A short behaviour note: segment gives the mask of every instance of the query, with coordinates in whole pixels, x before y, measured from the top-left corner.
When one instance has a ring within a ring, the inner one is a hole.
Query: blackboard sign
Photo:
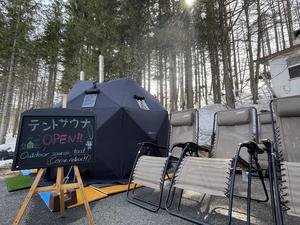
[[[94,162],[95,138],[95,116],[93,112],[85,110],[55,109],[37,109],[33,110],[29,110],[22,113],[20,123],[12,170],[39,168],[58,167],[60,166],[84,164]]]

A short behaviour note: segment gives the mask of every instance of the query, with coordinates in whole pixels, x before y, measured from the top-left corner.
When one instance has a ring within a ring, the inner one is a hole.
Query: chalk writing
[[[44,145],[48,145],[63,144],[78,143],[82,143],[83,141],[83,134],[78,132],[79,133],[71,134],[62,134],[56,133],[49,135],[51,134],[47,134],[43,136],[42,141]]]
[[[43,131],[55,130],[57,128],[55,127],[60,127],[64,128],[68,125],[69,125],[74,128],[82,128],[82,129],[86,128],[88,124],[91,124],[91,121],[87,119],[79,120],[75,118],[69,119],[69,120],[65,118],[60,118],[62,119],[53,119],[50,121],[41,120],[35,119],[29,121],[31,122],[26,125],[29,127],[31,127],[31,132],[36,131],[39,127]]]
[[[36,152],[29,152],[25,151],[20,154],[20,159],[29,159],[38,158],[42,158],[46,157],[51,153],[43,153],[38,151]]]

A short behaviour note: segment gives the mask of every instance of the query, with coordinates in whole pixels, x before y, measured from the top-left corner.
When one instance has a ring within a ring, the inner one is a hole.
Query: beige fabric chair
[[[165,166],[168,158],[166,157],[141,156],[138,160],[134,171],[132,183],[140,184],[141,185],[152,188],[156,189],[160,189],[161,180],[163,176]]]
[[[127,197],[128,201],[134,204],[154,212],[158,211],[161,206],[161,200],[163,192],[164,182],[167,174],[168,164],[169,166],[171,161],[170,159],[171,155],[174,157],[180,157],[182,150],[186,147],[188,143],[196,141],[197,133],[197,109],[191,109],[189,110],[175,112],[171,114],[171,122],[170,120],[171,127],[170,146],[172,146],[169,152],[169,157],[156,157],[148,155],[149,151],[154,150],[161,147],[155,145],[151,143],[145,143],[142,145],[138,154],[130,177],[129,184],[134,183],[132,184],[141,185],[145,187],[152,188],[160,191],[160,196],[158,204],[152,203],[146,202],[143,200],[138,198],[130,194],[134,192],[134,188],[131,192],[128,185]],[[146,154],[142,151],[146,148]],[[197,146],[195,143],[193,146]]]
[[[273,134],[272,121],[272,117],[270,112],[263,112],[258,115],[259,121],[259,139],[262,140],[273,140]]]
[[[258,115],[259,123],[259,142],[263,141],[264,140],[273,140],[273,132],[272,121],[272,117],[270,112],[263,112]],[[268,167],[268,156],[265,152],[265,154],[260,154],[258,158],[261,166],[263,169],[267,169]]]
[[[241,143],[245,141],[253,140],[258,139],[257,133],[255,128],[256,120],[256,110],[253,108],[241,108],[241,109],[222,111],[216,113],[215,118],[215,131],[213,139],[212,155],[218,158],[231,158],[235,155],[237,146]],[[245,151],[241,151],[241,157],[247,160],[248,158],[248,153]]]
[[[175,144],[180,143],[193,142],[197,144],[198,143],[197,139],[198,131],[198,114],[196,109],[190,109],[188,110],[172,112],[170,118],[171,129],[170,146],[172,146]],[[175,148],[174,148],[172,152],[172,156],[179,158],[181,154],[181,149],[177,147]]]
[[[231,164],[231,159],[204,158],[190,157],[185,157],[182,162],[178,170],[176,181],[174,186],[181,189],[193,191],[198,192],[208,193],[212,195],[220,196],[224,196],[225,191],[227,188],[227,184],[226,184]]]
[[[281,174],[283,178],[278,181],[282,181],[281,186],[281,197],[285,200],[281,201],[281,209],[288,209],[287,214],[300,217],[300,96],[292,96],[294,97],[279,98],[274,100],[273,104],[276,118],[276,122],[279,129],[275,131],[276,135],[275,139],[276,147],[278,150],[278,156],[281,163]]]

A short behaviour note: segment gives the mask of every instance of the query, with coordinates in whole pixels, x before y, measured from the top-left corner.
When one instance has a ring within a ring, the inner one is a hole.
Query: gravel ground
[[[131,204],[126,201],[126,193],[120,193],[95,202],[90,203],[93,216],[94,216],[95,224],[100,225],[157,225],[161,224],[184,225],[192,224],[191,223],[170,215],[165,210],[161,210],[157,213],[153,213]],[[206,222],[217,225],[226,224],[228,203],[226,198],[205,196],[190,192],[185,192],[181,210],[186,212],[195,218],[205,218]],[[53,213],[49,211],[39,197],[35,196],[31,201],[28,208],[23,217],[21,224],[32,225],[61,225],[66,224],[81,225],[88,224],[86,214],[83,206],[71,209],[67,209],[65,218],[60,218],[58,213]],[[5,182],[0,180],[0,225],[7,225],[12,223],[21,205],[28,190],[24,190],[11,193],[7,192]],[[260,203],[252,202],[251,222],[254,224],[265,225],[271,224],[271,209],[269,203]],[[241,225],[246,224],[246,201],[238,198],[236,198],[234,203],[233,224]],[[286,225],[293,225],[300,224],[300,219],[295,217],[286,216]],[[137,194],[143,196],[150,194],[151,198],[157,194],[146,188],[141,188]],[[244,193],[244,188],[245,184],[239,179],[239,185],[237,189],[240,193]],[[253,188],[253,193],[262,193],[256,184]]]

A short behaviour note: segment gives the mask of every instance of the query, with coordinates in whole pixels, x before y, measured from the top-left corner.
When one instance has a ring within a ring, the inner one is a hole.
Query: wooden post
[[[68,95],[67,94],[63,94],[62,97],[62,108],[67,108],[67,99]]]
[[[77,181],[78,185],[79,183],[79,188],[81,192],[84,204],[88,218],[89,222],[90,225],[94,225],[94,221],[93,218],[89,205],[86,195],[85,195],[83,183],[81,177],[80,172],[78,168],[78,166],[74,166],[74,171]]]
[[[33,195],[34,194],[40,180],[44,172],[44,169],[40,169],[27,195],[19,211],[13,224],[14,225],[18,225],[27,207],[27,206]]]
[[[63,167],[59,167],[57,168],[57,172],[56,185],[57,193],[59,193],[60,203],[60,213],[61,217],[64,217],[65,204],[64,203],[64,191],[62,187],[62,186],[64,182],[63,183],[64,175],[64,169]]]

